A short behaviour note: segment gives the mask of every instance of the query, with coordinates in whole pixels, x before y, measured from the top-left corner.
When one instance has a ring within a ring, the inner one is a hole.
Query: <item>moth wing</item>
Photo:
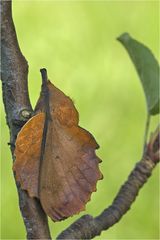
[[[16,177],[16,180],[21,184],[21,188],[28,191],[28,194],[32,197],[38,197],[38,185],[39,169],[39,165],[40,153],[42,136],[45,116],[44,113],[39,113],[30,119],[22,128],[18,134],[15,146],[16,145],[14,154],[16,158],[16,159],[13,165],[13,169],[15,173]]]
[[[91,134],[78,126],[73,126],[69,128],[65,126],[59,126],[58,120],[54,119],[53,123],[51,122],[48,127],[48,132],[46,142],[46,147],[41,169],[40,186],[40,200],[44,210],[50,218],[54,221],[59,221],[78,213],[85,209],[86,204],[90,199],[92,191],[96,191],[96,184],[98,180],[102,178],[102,174],[99,170],[98,164],[100,160],[95,154],[95,150],[98,146],[95,140]]]

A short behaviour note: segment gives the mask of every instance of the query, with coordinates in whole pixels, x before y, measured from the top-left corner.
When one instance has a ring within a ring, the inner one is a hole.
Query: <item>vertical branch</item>
[[[30,117],[32,113],[32,110],[29,98],[28,91],[27,79],[28,75],[28,65],[26,60],[22,54],[19,47],[15,30],[14,24],[12,18],[11,1],[4,1],[2,0],[0,4],[1,22],[1,76],[2,82],[3,100],[5,108],[7,122],[10,132],[10,143],[12,155],[14,161],[14,154],[15,142],[17,135],[21,128],[24,124]],[[18,191],[19,197],[19,202],[20,208],[23,218],[27,233],[27,239],[51,239],[48,225],[47,218],[38,200],[34,198],[30,198],[26,192],[21,189],[18,183],[16,183]]]

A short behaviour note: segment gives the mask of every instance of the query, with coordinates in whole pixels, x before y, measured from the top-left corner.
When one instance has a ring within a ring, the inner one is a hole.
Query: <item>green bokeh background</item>
[[[13,16],[21,49],[29,64],[29,90],[31,101],[34,106],[39,94],[41,82],[39,68],[47,67],[49,77],[53,83],[73,99],[80,114],[80,125],[90,131],[94,135],[101,147],[97,153],[103,161],[101,167],[105,179],[99,182],[97,192],[92,195],[92,199],[87,205],[86,213],[96,215],[100,213],[104,208],[110,204],[118,190],[137,161],[141,158],[146,112],[146,106],[142,88],[135,70],[125,50],[116,39],[122,32],[129,32],[133,37],[147,45],[158,59],[158,1],[13,1]],[[132,208],[118,224],[101,234],[97,239],[159,239],[158,225],[159,221],[158,168],[156,168],[148,183],[144,186]],[[1,123],[2,135],[2,153],[1,176],[2,187],[1,196],[1,239],[25,239],[25,230],[18,206],[17,193],[12,172],[12,164],[11,155],[7,143],[9,139],[9,132],[5,122],[4,110],[2,105]],[[49,222],[53,239],[63,229],[80,216],[76,216],[59,223]],[[158,118],[153,117],[151,129],[155,128]]]

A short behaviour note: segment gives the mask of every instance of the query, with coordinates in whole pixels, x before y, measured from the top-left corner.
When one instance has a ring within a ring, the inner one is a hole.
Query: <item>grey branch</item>
[[[98,235],[100,235],[102,231],[106,230],[118,222],[123,216],[130,208],[132,204],[135,200],[138,195],[139,191],[147,181],[151,175],[152,171],[156,165],[159,161],[160,154],[159,145],[159,128],[155,132],[151,137],[144,156],[141,161],[137,163],[135,167],[130,174],[127,180],[124,184],[120,189],[116,197],[111,205],[103,211],[100,215],[95,218],[89,215],[85,215],[76,221],[59,235],[56,239],[91,239]]]
[[[32,113],[32,110],[29,98],[28,91],[27,79],[28,75],[28,65],[26,60],[22,54],[20,50],[16,35],[15,29],[12,18],[11,1],[1,1],[1,61],[1,76],[2,82],[3,100],[5,108],[7,122],[10,132],[10,143],[12,155],[14,161],[14,154],[15,142],[17,135],[21,128],[30,117]],[[23,218],[27,233],[27,239],[51,239],[48,226],[47,218],[38,200],[29,197],[27,193],[21,189],[19,185],[16,182],[19,196],[19,202],[20,208]]]
[[[18,43],[12,18],[11,5],[11,1],[1,1],[1,57],[2,61],[1,72],[3,98],[6,114],[7,123],[10,130],[10,143],[12,155],[14,161],[14,151],[17,134],[25,123],[32,115],[32,110],[28,94],[27,78],[28,74],[28,65],[20,50]],[[119,221],[122,217],[130,208],[137,196],[139,191],[150,176],[154,168],[159,161],[159,133],[157,129],[152,136],[147,146],[145,154],[142,160],[136,164],[135,168],[129,175],[128,179],[120,189],[116,197],[111,205],[103,211],[100,215],[95,218],[89,215],[86,215],[80,218],[58,236],[57,239],[90,239],[98,235],[100,235],[103,230],[106,230]],[[51,239],[48,225],[47,218],[38,200],[29,197],[27,193],[21,189],[19,185],[16,182],[19,196],[19,203],[21,211],[26,228],[28,239]]]

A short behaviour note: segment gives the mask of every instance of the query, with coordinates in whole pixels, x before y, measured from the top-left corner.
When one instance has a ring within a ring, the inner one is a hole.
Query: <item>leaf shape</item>
[[[72,100],[61,91],[48,81],[47,85],[49,92],[49,105],[51,117],[48,121],[48,126],[44,152],[42,162],[40,160],[42,137],[45,119],[45,114],[43,113],[45,109],[45,104],[43,86],[40,98],[36,106],[36,115],[27,122],[21,130],[18,135],[16,143],[16,151],[15,149],[16,160],[14,164],[14,170],[16,173],[16,177],[23,189],[27,190],[30,196],[39,197],[43,208],[47,215],[50,216],[53,221],[59,221],[80,212],[85,209],[85,205],[90,199],[91,193],[96,190],[96,184],[99,179],[102,179],[102,175],[97,164],[101,161],[95,154],[95,150],[99,147],[94,138],[88,131],[78,126],[79,118],[78,113],[73,104]]]
[[[159,113],[159,65],[157,61],[152,53],[149,48],[145,46],[141,43],[131,37],[128,33],[123,33],[118,39],[123,45],[126,49],[130,56],[134,64],[140,78],[144,91],[146,98],[147,105],[148,111],[151,115],[154,115]]]
[[[43,131],[45,116],[43,112],[39,113],[35,116],[30,119],[29,120],[22,128],[17,137],[15,150],[14,154],[16,157],[16,159],[13,166],[13,169],[16,173],[16,180],[21,183],[21,188],[28,191],[30,197],[37,197],[38,199],[38,189],[39,173],[40,161],[41,144]]]

